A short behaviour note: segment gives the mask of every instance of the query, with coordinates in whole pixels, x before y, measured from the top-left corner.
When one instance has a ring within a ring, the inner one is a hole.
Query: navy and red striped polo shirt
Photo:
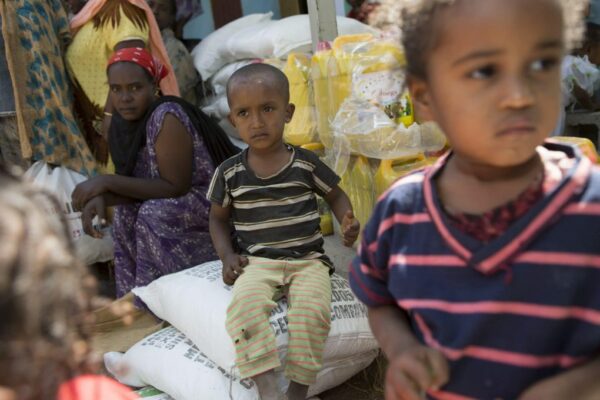
[[[480,242],[457,229],[443,212],[433,181],[445,163],[446,157],[429,169],[412,174],[397,182],[379,201],[364,231],[359,253],[350,269],[350,284],[357,296],[369,307],[395,304],[407,313],[416,336],[423,343],[440,350],[448,360],[451,370],[449,383],[439,391],[428,393],[431,399],[513,399],[535,382],[566,370],[600,354],[600,171],[574,147],[547,143],[546,150],[567,154],[560,162],[569,165],[563,176],[546,192],[545,196],[500,236],[486,243]]]

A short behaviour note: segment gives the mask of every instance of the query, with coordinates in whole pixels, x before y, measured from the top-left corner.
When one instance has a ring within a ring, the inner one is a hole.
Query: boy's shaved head
[[[260,63],[254,63],[243,67],[232,74],[227,83],[227,94],[229,98],[232,88],[239,84],[265,84],[270,86],[278,91],[280,91],[286,103],[289,103],[289,82],[285,74],[280,70],[272,65]]]

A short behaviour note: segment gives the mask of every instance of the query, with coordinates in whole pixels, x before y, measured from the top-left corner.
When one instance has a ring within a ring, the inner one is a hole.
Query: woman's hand
[[[234,253],[230,253],[222,260],[223,266],[222,272],[223,278],[224,283],[228,285],[233,285],[239,276],[244,272],[244,268],[248,263],[248,258]]]
[[[102,175],[91,179],[90,179],[77,185],[72,194],[72,203],[74,210],[81,211],[91,199],[100,195],[108,191],[107,184],[107,176]]]
[[[98,216],[100,227],[107,225],[106,216],[106,207],[104,198],[100,195],[93,198],[87,202],[83,208],[81,217],[83,228],[85,233],[93,237],[98,239],[103,237],[103,233],[94,226],[92,220],[93,222],[94,217]]]

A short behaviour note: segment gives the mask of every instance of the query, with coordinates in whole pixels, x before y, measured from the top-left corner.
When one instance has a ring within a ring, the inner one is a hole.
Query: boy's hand
[[[351,247],[357,239],[360,232],[360,224],[358,220],[354,216],[352,211],[348,210],[344,216],[342,221],[341,228],[342,233],[343,237],[343,242],[346,247]]]
[[[223,264],[222,273],[224,283],[228,285],[233,285],[239,276],[244,272],[244,268],[248,263],[247,257],[242,256],[238,254],[232,253],[225,257],[222,261]]]
[[[418,345],[410,348],[402,352],[395,358],[390,360],[386,374],[385,395],[385,400],[424,400],[426,391],[438,389],[448,381],[449,377],[449,370],[447,362],[443,355],[439,351],[422,345]]]
[[[565,399],[590,400],[595,400],[600,398],[600,381],[597,379],[600,371],[600,358],[597,357],[588,362],[568,370],[537,382],[529,387],[519,396],[518,400],[561,400]]]

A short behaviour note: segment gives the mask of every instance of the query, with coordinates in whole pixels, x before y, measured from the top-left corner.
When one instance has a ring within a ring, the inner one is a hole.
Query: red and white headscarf
[[[124,48],[117,51],[112,55],[108,62],[107,68],[113,64],[119,62],[131,62],[140,66],[146,70],[155,81],[157,84],[170,73],[167,68],[156,58],[151,55],[148,51],[140,47],[136,47],[134,48]]]

